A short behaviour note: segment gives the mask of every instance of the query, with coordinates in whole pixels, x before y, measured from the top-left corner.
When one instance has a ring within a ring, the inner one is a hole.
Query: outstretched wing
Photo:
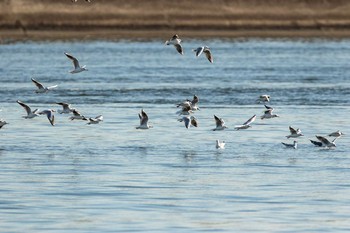
[[[297,134],[297,130],[296,130],[290,126],[289,127],[290,133],[293,134]]]
[[[248,125],[255,121],[256,117],[256,115],[253,116],[244,123],[242,124],[244,125]]]
[[[213,63],[213,57],[210,50],[208,49],[206,49],[202,52],[204,52],[206,56],[209,61],[209,62]]]
[[[32,113],[31,112],[31,108],[29,106],[18,100],[16,102],[22,106],[25,110],[27,113],[28,114]]]
[[[64,53],[68,58],[72,60],[75,68],[79,68],[80,67],[79,62],[75,57],[67,53]]]
[[[201,55],[204,50],[204,47],[199,47],[195,50],[193,50],[197,53],[196,54],[197,57]]]
[[[182,55],[183,55],[183,49],[181,45],[182,44],[175,44],[174,46],[178,52],[179,53]]]
[[[44,86],[39,82],[32,78],[31,77],[32,82],[38,87],[36,88],[43,89],[44,89]]]

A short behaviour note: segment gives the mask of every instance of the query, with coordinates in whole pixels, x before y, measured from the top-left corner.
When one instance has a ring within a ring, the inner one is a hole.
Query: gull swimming
[[[296,130],[290,126],[289,125],[290,135],[285,136],[288,138],[296,138],[301,136],[305,136],[301,133],[301,130],[299,128]]]
[[[219,149],[224,149],[225,147],[225,141],[221,141],[221,142],[218,140],[216,140],[216,148]]]
[[[191,125],[195,127],[198,127],[198,123],[197,119],[193,116],[185,116],[178,120],[180,122],[184,122],[185,126],[187,129],[190,128]]]
[[[54,126],[55,124],[54,118],[55,120],[54,114],[55,110],[49,109],[45,110],[44,110],[38,113],[41,115],[44,115],[44,113],[47,117],[51,125]]]
[[[104,116],[100,115],[94,118],[89,118],[89,122],[87,123],[88,125],[93,124],[99,124],[102,120],[103,122],[103,117]]]
[[[265,95],[267,94],[263,95],[260,95],[258,99],[257,100],[258,103],[265,102],[269,102],[270,100],[270,95]]]
[[[315,135],[317,139],[321,142],[323,146],[328,147],[326,148],[336,147],[335,141],[339,138],[335,138],[333,141],[329,141],[327,138],[320,136]]]
[[[337,137],[337,138],[342,136],[345,135],[344,133],[339,130],[337,131],[332,133],[327,136],[333,137]]]
[[[73,112],[73,110],[75,109],[71,108],[71,104],[66,103],[62,102],[57,102],[59,103],[55,103],[62,106],[63,108],[62,110],[58,110],[56,111],[60,114],[68,114],[72,112]]]
[[[34,92],[39,93],[45,93],[57,87],[57,85],[46,87],[44,85],[32,78],[31,77],[32,82],[36,85],[38,89]]]
[[[25,110],[27,113],[27,115],[22,117],[26,119],[31,119],[35,117],[39,116],[39,109],[35,109],[33,112],[30,107],[24,103],[18,100],[16,102],[22,106]]]
[[[10,124],[5,121],[6,120],[1,119],[0,120],[0,130],[4,125],[8,124]]]
[[[75,109],[72,111],[73,114],[74,115],[69,118],[71,120],[76,120],[74,119],[79,120],[88,120],[88,119]]]
[[[180,43],[181,41],[181,40],[177,34],[175,34],[171,39],[166,41],[165,44],[168,45],[174,45],[175,49],[176,47],[177,52],[181,54],[182,56],[183,54],[183,49]]]
[[[293,144],[290,144],[282,142],[281,143],[288,148],[292,148],[297,149],[297,141],[294,141]]]
[[[269,106],[265,105],[264,105],[266,109],[264,112],[264,115],[261,116],[262,121],[264,119],[268,119],[278,117],[280,116],[276,114],[272,114],[272,113],[274,110],[275,109]]]
[[[198,106],[199,99],[198,96],[194,95],[193,99],[191,100],[188,99],[179,104],[177,104],[177,107],[185,107],[190,106],[191,110],[196,111],[196,110],[200,110],[200,108]]]
[[[210,63],[213,63],[213,57],[211,53],[210,48],[207,46],[203,46],[201,47],[196,48],[198,49],[193,49],[193,53],[194,52],[196,53],[196,57],[198,57],[204,52],[206,56]]]
[[[140,126],[136,127],[136,129],[148,129],[153,127],[154,126],[150,126],[148,123],[148,121],[149,119],[147,114],[142,108],[141,111],[138,115],[140,120]]]
[[[246,129],[252,126],[250,124],[255,121],[256,117],[256,115],[253,116],[246,121],[246,122],[241,125],[235,126],[234,130],[235,129],[238,130],[242,129]]]
[[[225,123],[223,119],[218,117],[215,115],[214,114],[214,118],[216,123],[216,128],[212,129],[214,130],[212,131],[223,130],[228,127],[224,125],[226,124]]]
[[[79,61],[73,56],[67,53],[64,53],[68,58],[72,60],[74,66],[74,70],[70,71],[70,73],[75,74],[73,73],[78,73],[83,71],[87,71],[88,69],[87,70],[85,65],[81,67],[79,64]]]

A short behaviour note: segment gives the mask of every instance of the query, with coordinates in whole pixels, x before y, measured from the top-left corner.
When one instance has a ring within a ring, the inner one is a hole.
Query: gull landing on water
[[[85,65],[81,67],[79,64],[79,61],[73,56],[67,53],[64,53],[68,58],[72,60],[74,66],[74,70],[70,71],[70,73],[75,74],[73,73],[78,73],[83,71],[87,71],[88,69],[87,70]]]
[[[301,133],[301,130],[299,129],[296,130],[290,126],[289,125],[289,129],[291,134],[286,136],[288,138],[296,138],[301,136],[305,136]]]
[[[219,149],[224,149],[225,147],[225,141],[221,141],[221,142],[218,140],[216,140],[216,148]]]
[[[181,54],[182,56],[183,54],[183,49],[180,43],[181,41],[181,40],[177,34],[175,34],[171,39],[166,41],[165,44],[168,45],[174,45],[175,49],[176,47],[177,52]]]
[[[56,111],[60,114],[68,114],[72,112],[73,112],[73,110],[75,109],[71,108],[71,104],[61,102],[57,102],[59,103],[55,103],[62,106],[63,108],[62,110],[58,110]]]
[[[281,143],[288,148],[292,148],[297,149],[297,141],[294,141],[293,144],[290,144],[282,142]]]
[[[55,118],[53,112],[54,114],[55,110],[47,109],[48,110],[44,110],[39,113],[40,115],[44,115],[44,113],[47,117],[51,125],[54,126],[55,124],[54,120]]]
[[[102,120],[103,122],[103,117],[104,116],[100,115],[94,118],[89,118],[89,122],[87,123],[88,125],[93,124],[99,124]]]
[[[142,108],[141,111],[138,115],[140,120],[140,126],[136,127],[136,129],[148,129],[154,127],[149,125],[148,124],[148,120],[149,120],[148,116],[144,110]]]
[[[31,77],[32,82],[36,85],[38,89],[34,92],[39,93],[45,93],[57,87],[57,85],[46,87],[39,82],[32,78]]]
[[[24,103],[18,100],[16,102],[22,106],[25,110],[27,112],[27,116],[23,116],[23,118],[27,119],[31,119],[35,117],[39,116],[39,109],[35,109],[33,112],[30,107]]]
[[[212,129],[214,130],[212,131],[223,130],[228,127],[224,125],[226,124],[225,123],[223,119],[218,117],[215,115],[214,114],[214,118],[216,123],[216,128]]]
[[[196,53],[196,57],[198,57],[204,52],[206,56],[210,63],[213,63],[213,57],[211,53],[210,48],[207,46],[203,46],[201,47],[196,48],[198,49],[193,49],[193,53],[194,52]]]
[[[191,125],[195,127],[198,127],[198,123],[197,119],[193,116],[189,117],[191,116],[184,116],[183,118],[178,120],[180,122],[184,122],[185,126],[187,129],[190,128]]]
[[[235,126],[234,130],[235,129],[238,130],[242,129],[246,129],[252,126],[250,124],[255,121],[256,117],[256,115],[255,115],[253,116],[244,123],[241,125]]]

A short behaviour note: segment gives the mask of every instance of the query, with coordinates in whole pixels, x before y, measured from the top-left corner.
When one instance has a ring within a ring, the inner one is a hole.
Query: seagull
[[[265,95],[267,94],[263,95],[260,95],[258,99],[257,100],[258,103],[265,102],[269,102],[270,100],[270,95]]]
[[[187,106],[185,107],[190,106],[191,108],[191,110],[196,111],[196,110],[200,110],[200,109],[197,104],[198,104],[199,100],[198,96],[194,95],[193,99],[191,100],[188,99],[179,104],[177,104],[177,108],[178,107],[182,106],[181,107]]]
[[[27,116],[23,116],[23,118],[27,119],[31,119],[35,117],[39,116],[39,109],[35,109],[33,112],[30,107],[24,103],[18,100],[16,102],[22,106],[26,111],[27,112]]]
[[[99,124],[99,122],[103,121],[103,117],[104,116],[100,115],[94,118],[89,118],[89,122],[87,123],[88,125],[93,124]]]
[[[57,102],[59,103],[55,103],[62,106],[63,108],[63,110],[58,110],[56,111],[60,114],[68,114],[72,112],[73,112],[73,110],[75,109],[71,108],[71,104],[61,102]]]
[[[321,142],[323,146],[328,147],[326,148],[336,147],[335,141],[339,138],[336,138],[332,141],[331,142],[327,139],[324,137],[315,135],[317,139]]]
[[[177,111],[176,114],[181,115],[191,115],[189,114],[193,113],[192,108],[190,103],[187,103],[187,106],[185,103],[182,107],[181,110]]]
[[[181,40],[177,34],[175,34],[168,42],[168,40],[164,43],[167,45],[174,45],[174,46],[178,52],[179,53],[182,55],[183,55],[183,49],[180,43],[181,41]]]
[[[316,141],[309,139],[311,143],[315,145],[315,146],[322,147],[323,146],[322,142]]]
[[[292,148],[297,149],[297,141],[294,141],[293,144],[290,144],[282,142],[280,142],[288,148]]]
[[[204,52],[206,56],[210,63],[213,63],[213,58],[209,47],[207,46],[204,46],[200,47],[196,48],[198,49],[192,49],[194,50],[192,51],[196,53],[196,57],[198,57]]]
[[[76,120],[74,119],[79,120],[88,120],[88,119],[75,109],[74,108],[72,112],[73,114],[74,115],[69,118],[71,120]]]
[[[190,128],[191,125],[195,127],[198,127],[198,123],[197,119],[193,116],[184,116],[183,118],[178,120],[180,122],[184,122],[185,126],[187,129]]]
[[[222,118],[218,118],[215,114],[214,117],[216,124],[216,128],[212,130],[214,131],[219,130],[223,130],[228,127],[224,125],[226,124],[225,123],[223,119]]]
[[[337,137],[337,138],[342,136],[346,134],[342,133],[339,129],[338,131],[332,133],[327,136],[333,137]]]
[[[55,124],[54,119],[54,114],[55,110],[49,109],[45,110],[44,110],[38,113],[41,115],[44,115],[44,113],[47,117],[52,126],[56,125]]]
[[[141,111],[138,115],[140,120],[140,126],[136,127],[136,129],[148,129],[154,127],[149,125],[148,126],[148,121],[149,119],[147,114],[142,108]]]
[[[82,66],[82,68],[79,64],[79,61],[73,56],[67,53],[64,53],[67,57],[73,61],[74,66],[74,70],[70,71],[70,73],[75,74],[73,73],[78,73],[83,71],[87,71],[89,69],[84,68],[87,66]]]
[[[264,105],[266,109],[264,112],[264,115],[261,116],[262,121],[264,119],[268,119],[278,117],[280,116],[276,114],[272,114],[272,113],[274,110],[275,109],[269,106],[265,105]]]
[[[39,82],[32,78],[31,77],[32,82],[36,85],[38,89],[34,92],[39,93],[45,93],[57,87],[57,85],[46,87],[44,86]]]
[[[256,115],[255,115],[253,116],[244,123],[241,125],[235,126],[234,130],[235,129],[238,130],[242,129],[246,129],[252,126],[250,124],[255,121],[256,117]]]
[[[10,124],[5,121],[6,120],[1,119],[0,120],[0,130],[4,125],[8,124]]]
[[[219,149],[224,149],[225,147],[225,141],[221,141],[221,142],[218,140],[216,140],[216,148]]]
[[[291,134],[285,137],[290,138],[296,138],[301,136],[305,136],[301,133],[301,130],[299,129],[296,130],[290,126],[289,125],[289,129]]]

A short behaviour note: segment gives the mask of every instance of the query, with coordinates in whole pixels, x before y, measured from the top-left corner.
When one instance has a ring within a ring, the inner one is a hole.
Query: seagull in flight
[[[74,119],[79,120],[87,120],[89,119],[84,116],[79,112],[75,109],[74,108],[72,112],[73,114],[74,115],[69,118],[71,120],[76,120]]]
[[[264,119],[268,119],[278,117],[280,116],[276,114],[272,114],[272,113],[274,110],[275,109],[269,106],[265,105],[264,105],[266,109],[264,112],[264,115],[261,116],[262,121]]]
[[[339,130],[337,131],[332,133],[327,136],[334,137],[336,137],[337,138],[342,136],[345,135],[344,133]]]
[[[88,125],[93,124],[99,124],[102,120],[103,122],[103,117],[104,116],[100,115],[94,118],[89,118],[89,122],[87,123]]]
[[[57,87],[57,85],[46,87],[44,85],[32,78],[31,79],[34,84],[35,84],[38,89],[34,92],[39,93],[45,93]]]
[[[225,141],[221,141],[221,142],[218,140],[216,140],[216,148],[219,149],[224,149],[225,147]]]
[[[181,41],[181,40],[177,34],[175,34],[171,39],[166,41],[165,44],[168,45],[174,45],[175,49],[176,47],[177,52],[181,54],[182,56],[183,54],[183,49],[180,43]]]
[[[180,122],[184,122],[185,126],[187,129],[190,128],[191,125],[195,127],[198,127],[198,123],[197,119],[193,116],[185,116],[178,120]]]
[[[289,125],[290,135],[286,136],[288,138],[296,138],[301,136],[305,136],[301,133],[301,130],[299,129],[296,130],[290,126]]]
[[[75,74],[73,73],[78,73],[83,71],[87,71],[88,69],[87,70],[85,65],[81,67],[79,64],[79,61],[73,56],[67,53],[64,53],[68,58],[72,60],[74,66],[74,70],[70,71],[70,73]]]
[[[1,119],[0,120],[0,130],[4,125],[8,124],[10,124],[5,121],[6,120]]]
[[[148,121],[149,119],[147,114],[142,108],[141,111],[138,115],[140,120],[140,126],[136,127],[136,129],[148,129],[153,127],[154,126],[150,126],[148,123]]]
[[[212,129],[214,130],[212,131],[223,130],[228,127],[224,125],[226,124],[225,123],[223,119],[218,117],[215,115],[214,114],[214,118],[216,123],[216,128]]]
[[[281,143],[288,148],[292,148],[297,149],[297,141],[294,141],[293,144],[290,144],[282,142]]]
[[[60,114],[68,114],[72,112],[73,112],[73,110],[75,109],[71,108],[71,104],[66,103],[62,102],[57,102],[59,103],[55,103],[62,106],[64,108],[61,110],[56,111]]]
[[[260,95],[258,99],[257,98],[257,103],[265,102],[269,102],[270,100],[270,95],[268,95],[264,94],[266,95]]]
[[[324,146],[328,148],[336,147],[335,141],[339,138],[337,136],[334,140],[330,141],[326,138],[321,136],[317,136],[316,134],[316,138],[322,143],[322,146]]]
[[[198,106],[199,99],[198,96],[194,95],[193,99],[191,100],[188,99],[179,104],[177,104],[177,107],[185,107],[190,106],[191,110],[196,111],[196,110],[200,110],[200,108]]]
[[[55,119],[54,114],[55,110],[49,109],[45,110],[44,110],[38,113],[41,115],[46,115],[51,125],[53,126],[55,125],[55,121],[54,121]]]
[[[18,100],[16,102],[22,106],[25,110],[27,114],[28,115],[22,117],[26,119],[31,119],[35,117],[39,116],[39,109],[35,109],[33,112],[30,107],[24,103]]]
[[[207,46],[203,46],[201,47],[196,48],[198,49],[193,49],[193,53],[194,52],[196,53],[196,57],[198,57],[204,52],[206,56],[210,63],[213,63],[213,57],[211,53],[210,48]]]
[[[238,130],[243,129],[247,129],[252,126],[250,124],[255,121],[256,117],[256,115],[253,116],[246,121],[246,122],[241,125],[235,126],[234,130],[235,129]]]

